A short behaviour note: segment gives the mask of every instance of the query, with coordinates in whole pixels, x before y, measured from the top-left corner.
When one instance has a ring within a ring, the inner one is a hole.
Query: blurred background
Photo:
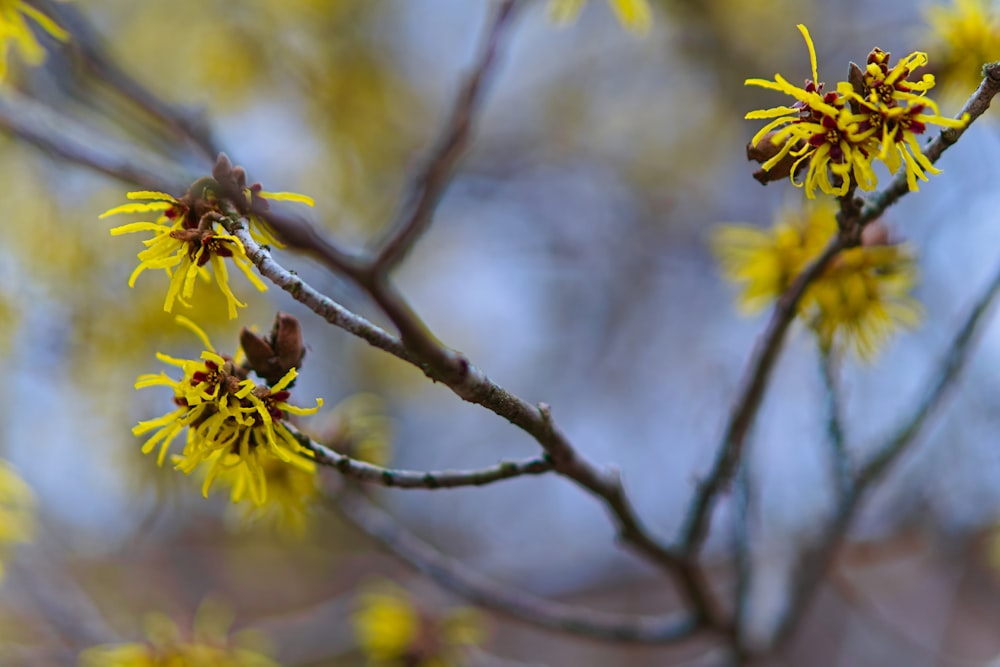
[[[496,382],[531,402],[545,401],[576,446],[594,461],[617,465],[648,526],[667,540],[677,534],[697,476],[710,465],[741,372],[765,317],[741,317],[707,247],[712,228],[723,221],[769,226],[783,207],[800,205],[803,194],[782,180],[764,187],[752,179],[744,146],[759,126],[742,115],[785,102],[780,95],[742,86],[744,78],[783,75],[795,84],[809,76],[808,54],[795,24],[807,23],[816,44],[820,77],[833,84],[876,45],[899,57],[918,49],[936,58],[925,12],[933,3],[652,0],[653,26],[645,37],[624,30],[604,1],[590,0],[573,24],[553,25],[544,2],[531,2],[520,12],[479,119],[475,139],[423,240],[397,273],[399,286],[441,341],[465,353]],[[393,580],[431,610],[462,604],[379,550],[328,506],[313,507],[305,534],[293,537],[267,522],[246,523],[221,488],[204,500],[200,480],[156,465],[129,429],[170,409],[168,391],[132,389],[137,374],[162,370],[155,353],[195,358],[201,345],[161,310],[166,278],[147,272],[128,290],[139,239],[112,236],[98,214],[121,203],[131,187],[6,136],[0,137],[0,193],[7,231],[0,252],[0,352],[5,373],[0,453],[35,490],[39,528],[35,542],[18,548],[0,593],[0,659],[4,665],[74,664],[76,653],[101,634],[142,642],[141,614],[159,609],[185,627],[205,598],[220,598],[235,612],[236,626],[265,632],[281,665],[366,665],[350,627],[359,584],[377,575]],[[341,241],[359,248],[391,218],[409,176],[440,129],[461,76],[473,58],[491,3],[465,0],[173,0],[94,0],[50,7],[56,20],[83,16],[121,68],[165,101],[196,113],[228,154],[268,190],[304,192],[317,200],[311,219]],[[810,665],[987,664],[1000,654],[1000,575],[991,553],[1000,508],[999,329],[991,324],[946,406],[862,512],[823,589],[782,660]],[[600,504],[563,479],[544,475],[466,491],[377,491],[376,498],[407,527],[478,571],[535,594],[609,610],[654,612],[675,609],[677,599],[659,573],[615,545],[612,526]],[[872,365],[846,359],[843,380],[848,446],[859,455],[895,426],[919,398],[967,308],[1000,262],[997,177],[1000,155],[995,112],[989,112],[937,165],[945,171],[889,211],[885,224],[919,250],[924,326],[896,337]],[[309,351],[295,392],[301,405],[321,395],[330,407],[362,392],[376,394],[391,430],[389,464],[414,469],[479,467],[539,453],[529,436],[427,380],[419,371],[328,325],[275,288],[261,295],[234,274],[235,290],[251,305],[230,322],[209,289],[201,323],[219,350],[234,351],[240,326],[269,327],[277,309],[300,317]],[[754,481],[752,628],[765,636],[786,601],[789,569],[832,512],[821,381],[814,342],[794,326],[753,433],[748,469]],[[73,48],[48,41],[44,68],[12,67],[12,87],[69,117],[196,174],[208,173],[211,163],[116,91]],[[638,649],[549,633],[489,615],[483,650],[522,665],[720,664],[709,643]],[[383,323],[360,292],[305,258],[279,253],[278,260],[348,307]],[[731,556],[732,510],[721,503],[706,556],[723,586]],[[975,87],[976,71],[935,99],[952,116]]]

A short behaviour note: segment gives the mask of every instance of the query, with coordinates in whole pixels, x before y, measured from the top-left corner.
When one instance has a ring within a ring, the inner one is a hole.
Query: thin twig
[[[775,307],[767,327],[759,339],[747,367],[738,397],[733,407],[717,457],[707,477],[697,489],[692,510],[688,515],[681,539],[684,550],[689,555],[697,553],[706,538],[715,502],[727,487],[738,465],[744,440],[757,414],[774,365],[798,303],[809,283],[821,274],[826,265],[842,250],[857,242],[862,228],[882,215],[886,209],[909,191],[905,173],[900,171],[885,190],[871,197],[858,214],[856,220],[839,220],[841,233],[815,262],[803,272],[781,297]],[[965,127],[946,129],[922,151],[933,164],[989,106],[992,99],[1000,90],[1000,62],[985,66],[983,82],[966,104],[958,117],[969,114],[969,120]],[[842,209],[842,214],[854,208],[853,198],[849,206]]]
[[[165,125],[176,137],[188,140],[210,164],[220,151],[212,136],[210,128],[195,113],[167,103],[154,94],[117,64],[104,48],[105,39],[97,33],[81,12],[70,4],[46,2],[46,13],[71,33],[72,38],[63,48],[70,53],[99,79]]]
[[[915,409],[913,414],[877,449],[877,453],[854,475],[848,495],[841,499],[837,513],[814,548],[804,556],[791,589],[793,593],[775,633],[773,647],[778,647],[790,637],[804,614],[804,610],[828,569],[833,558],[865,496],[912,444],[931,414],[939,405],[968,362],[974,340],[984,324],[985,316],[1000,292],[1000,269],[998,269],[985,290],[976,301],[934,374],[937,379],[925,398]]]
[[[754,500],[752,485],[752,473],[749,459],[745,459],[737,472],[735,498],[736,502],[733,537],[733,546],[736,575],[736,584],[734,588],[735,613],[734,618],[734,649],[738,652],[746,646],[745,627],[751,611],[753,578],[753,557],[751,539],[751,507]]]
[[[473,470],[442,470],[420,471],[393,469],[367,463],[339,453],[311,439],[293,427],[288,426],[289,430],[300,443],[315,454],[314,461],[322,465],[334,468],[344,475],[359,481],[389,487],[404,489],[438,489],[480,486],[521,476],[546,474],[554,469],[551,463],[546,457],[514,461],[502,461],[494,466]]]
[[[468,145],[477,108],[481,102],[485,87],[499,58],[499,47],[513,16],[517,0],[503,0],[491,17],[477,58],[455,99],[451,113],[440,138],[428,157],[425,165],[416,175],[383,239],[378,243],[373,266],[375,273],[384,274],[401,261],[430,224],[431,218],[439,200],[450,181],[456,165]]]
[[[576,634],[603,640],[649,644],[673,643],[689,638],[698,631],[697,618],[690,615],[641,616],[588,610],[532,596],[493,581],[441,553],[404,528],[389,515],[358,493],[346,492],[337,499],[335,507],[360,529],[380,543],[388,550],[443,587],[483,607],[547,629]]]
[[[864,488],[870,486],[885,474],[891,465],[907,450],[921,430],[927,419],[940,404],[964,368],[970,355],[974,338],[979,331],[981,322],[990,309],[1000,290],[1000,270],[993,277],[984,292],[975,303],[936,373],[937,380],[911,415],[859,470],[855,483]]]
[[[369,321],[347,309],[332,299],[320,293],[299,277],[278,264],[272,257],[269,250],[262,247],[254,241],[243,224],[229,224],[228,231],[238,238],[245,249],[248,257],[255,265],[262,275],[331,324],[361,338],[373,346],[411,363],[420,365],[415,356],[409,352],[398,338]]]
[[[823,380],[827,415],[827,437],[830,448],[832,479],[838,500],[847,497],[853,485],[851,460],[846,444],[839,386],[837,382],[837,371],[833,351],[818,341],[820,373]]]
[[[599,467],[582,456],[553,422],[548,405],[534,406],[497,385],[462,355],[450,351],[461,364],[462,374],[456,375],[448,368],[440,368],[413,354],[396,338],[324,296],[274,261],[269,252],[256,244],[241,224],[230,224],[229,229],[243,244],[249,257],[263,275],[332,324],[359,336],[373,345],[421,368],[428,377],[447,386],[462,399],[479,405],[497,414],[529,434],[540,444],[555,472],[574,481],[604,503],[616,523],[619,538],[649,561],[661,567],[675,579],[682,593],[709,627],[724,629],[727,625],[713,600],[703,573],[693,560],[689,560],[657,541],[639,519],[616,471]]]
[[[788,329],[797,311],[798,304],[809,284],[820,275],[827,265],[847,245],[846,237],[840,234],[831,242],[820,256],[800,274],[778,301],[766,328],[756,344],[735,405],[731,413],[723,441],[711,470],[705,480],[700,483],[682,534],[681,543],[688,554],[696,554],[707,535],[712,510],[718,497],[725,489],[737,468],[742,454],[743,444],[762,400],[767,383]]]
[[[10,88],[0,95],[0,127],[36,146],[46,153],[59,156],[69,161],[143,188],[178,192],[183,190],[195,177],[179,167],[137,147],[112,138]]]

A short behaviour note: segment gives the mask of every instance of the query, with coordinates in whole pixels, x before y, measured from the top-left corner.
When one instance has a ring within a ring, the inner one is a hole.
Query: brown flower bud
[[[771,140],[776,132],[770,132],[763,136],[757,145],[748,144],[746,150],[748,160],[763,164],[779,153],[783,146],[774,144]],[[757,170],[752,176],[763,185],[773,181],[788,178],[792,168],[797,158],[789,152],[777,163],[768,170]]]
[[[247,357],[247,362],[251,369],[269,385],[276,384],[291,368],[300,368],[305,351],[300,324],[294,316],[278,312],[272,330],[266,339],[245,328],[240,333],[240,343]]]

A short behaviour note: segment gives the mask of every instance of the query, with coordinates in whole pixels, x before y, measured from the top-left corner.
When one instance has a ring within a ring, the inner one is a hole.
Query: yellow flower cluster
[[[468,649],[481,643],[485,634],[483,620],[474,609],[458,608],[441,615],[432,614],[421,608],[406,591],[388,581],[380,581],[368,585],[359,596],[357,609],[353,619],[358,644],[372,667],[392,665],[413,665],[419,667],[455,667],[467,663],[465,654]]]
[[[39,65],[45,60],[45,52],[34,33],[28,19],[39,27],[43,32],[60,41],[68,41],[70,35],[48,16],[24,0],[0,0],[0,80],[5,79],[7,74],[9,53],[12,46],[17,50],[25,62],[30,65]]]
[[[259,506],[267,501],[267,470],[269,465],[279,462],[312,473],[314,463],[302,457],[311,455],[295,438],[284,423],[288,414],[300,415],[315,414],[323,404],[320,398],[314,408],[300,408],[288,403],[290,396],[289,388],[297,376],[296,367],[289,368],[279,380],[272,385],[260,384],[248,377],[249,370],[241,361],[242,354],[233,359],[218,354],[204,333],[190,320],[178,316],[178,322],[195,332],[207,348],[197,360],[179,359],[157,353],[158,360],[183,370],[179,381],[164,373],[140,375],[135,385],[136,389],[154,386],[166,386],[172,389],[176,409],[156,419],[141,422],[132,429],[135,436],[153,432],[141,451],[148,454],[159,445],[158,464],[163,465],[169,446],[182,431],[187,430],[187,439],[182,455],[175,460],[176,468],[188,474],[203,464],[208,467],[202,491],[206,497],[214,480],[224,472],[232,485],[231,497],[234,503],[248,497]]]
[[[148,642],[100,645],[86,649],[80,654],[79,667],[281,667],[266,655],[267,647],[265,638],[251,631],[243,631],[230,637],[229,628],[232,622],[232,614],[217,603],[205,602],[199,608],[195,616],[193,630],[187,638],[171,618],[159,612],[149,614],[143,619]]]
[[[0,460],[0,555],[6,555],[10,548],[19,543],[29,542],[33,539],[35,530],[34,515],[34,496],[31,489],[14,471],[9,465]],[[4,577],[3,561],[0,559],[0,580]]]
[[[868,227],[861,246],[842,252],[808,288],[800,302],[798,314],[816,334],[823,349],[850,348],[863,360],[870,360],[899,326],[915,327],[923,317],[920,304],[909,295],[917,276],[914,255],[908,246],[887,243],[882,229],[877,224]],[[780,296],[806,267],[820,255],[828,242],[837,232],[835,203],[827,199],[810,202],[804,209],[786,211],[769,232],[745,225],[723,225],[716,230],[712,240],[713,248],[726,278],[744,286],[738,303],[745,312],[752,313],[764,308]]]
[[[209,266],[213,271],[217,285],[226,298],[229,318],[236,318],[237,308],[247,306],[235,296],[230,287],[225,259],[231,259],[256,289],[265,292],[266,286],[256,275],[241,243],[223,229],[222,224],[229,214],[224,201],[215,195],[221,188],[210,179],[202,179],[183,197],[177,198],[165,193],[150,191],[129,192],[126,196],[131,200],[143,200],[117,206],[103,213],[101,219],[114,215],[159,212],[157,221],[134,222],[116,227],[110,231],[113,236],[137,232],[153,232],[152,238],[144,242],[145,248],[138,253],[139,264],[130,276],[129,286],[133,287],[139,275],[147,269],[163,269],[171,280],[164,303],[164,311],[171,312],[177,302],[188,306],[198,279],[210,281]],[[293,201],[312,205],[312,199],[296,193],[265,192],[254,186],[243,188],[248,205],[266,205],[266,200]],[[282,247],[262,219],[252,213],[247,216],[251,234],[258,243]]]
[[[839,82],[835,91],[824,92],[824,84],[819,82],[814,44],[805,26],[800,24],[799,29],[808,45],[812,78],[802,87],[793,86],[778,73],[774,80],[748,79],[745,84],[782,92],[794,98],[793,105],[748,112],[746,119],[770,119],[751,139],[751,149],[761,149],[762,170],[769,173],[768,181],[788,175],[796,186],[804,186],[808,197],[813,198],[816,190],[843,197],[854,185],[863,190],[873,190],[878,182],[871,162],[877,158],[893,173],[905,166],[908,189],[917,190],[917,179],[927,180],[927,173],[939,173],[922,151],[917,137],[925,132],[929,123],[945,127],[962,127],[968,121],[941,117],[936,103],[925,95],[934,85],[934,76],[925,73],[918,82],[908,79],[914,70],[927,64],[927,53],[914,52],[890,67],[890,54],[877,48],[870,51],[865,69],[855,68],[848,82]]]
[[[648,33],[652,22],[652,12],[647,0],[607,0],[610,6],[621,24],[630,31],[642,35]],[[551,0],[549,7],[550,16],[556,23],[567,23],[573,21],[579,13],[585,0]]]
[[[945,89],[948,99],[969,94],[981,81],[983,64],[1000,60],[1000,9],[991,0],[955,0],[950,6],[934,5],[927,8],[926,19],[929,27],[927,38],[932,45],[930,51],[934,54],[936,65],[935,70]]]

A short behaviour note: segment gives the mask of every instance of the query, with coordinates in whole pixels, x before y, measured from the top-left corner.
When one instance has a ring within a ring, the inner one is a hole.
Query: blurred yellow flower
[[[7,556],[14,545],[31,541],[34,537],[35,528],[34,517],[35,500],[30,486],[21,479],[8,464],[0,459],[0,557],[0,580],[4,574],[3,559]]]
[[[26,63],[33,66],[41,64],[45,58],[45,52],[34,33],[28,19],[53,38],[64,42],[69,40],[70,35],[50,18],[28,2],[21,0],[0,0],[0,79],[5,79],[7,74],[9,54],[12,46]]]
[[[991,0],[954,0],[948,5],[933,5],[927,8],[925,16],[928,26],[926,37],[931,46],[928,50],[934,54],[935,70],[942,83],[946,97],[951,99],[966,98],[977,88],[982,78],[982,68],[984,64],[1000,60],[1000,12]]]
[[[235,509],[240,510],[238,519],[243,525],[264,524],[277,528],[282,534],[294,537],[300,537],[306,534],[312,506],[320,497],[319,479],[315,463],[305,458],[297,458],[294,465],[289,465],[274,457],[262,457],[261,461],[267,494],[263,504],[257,504],[245,494],[246,482],[244,477],[229,470],[223,470],[218,476],[217,481],[232,488],[231,497],[234,503],[240,503]]]
[[[465,663],[465,654],[468,649],[482,643],[485,635],[485,624],[478,612],[469,608],[458,608],[441,615],[434,615],[421,608],[407,591],[385,580],[367,585],[358,596],[358,606],[353,619],[358,645],[372,667],[456,667]]]
[[[385,407],[381,398],[373,393],[360,393],[346,398],[336,405],[314,430],[315,440],[321,444],[349,457],[383,467],[388,465],[391,455],[391,421],[385,414]]]
[[[909,295],[916,282],[916,262],[909,246],[887,243],[878,235],[885,231],[876,224],[867,227],[862,246],[843,251],[807,289],[800,302],[798,314],[815,333],[824,349],[849,348],[862,360],[870,361],[898,327],[916,327],[922,318],[922,307]],[[779,297],[811,262],[817,258],[837,231],[835,203],[829,199],[807,203],[804,209],[787,209],[771,229],[766,231],[743,225],[722,225],[715,230],[712,239],[713,250],[727,279],[744,286],[738,302],[744,312],[751,313],[761,310]]]
[[[652,21],[652,12],[648,0],[607,0],[610,6],[621,24],[629,30],[637,34],[643,35],[649,32]],[[586,0],[550,0],[549,11],[552,20],[558,23],[567,23],[575,20]]]
[[[146,642],[101,645],[86,649],[79,656],[79,667],[281,667],[267,655],[269,648],[265,639],[254,631],[244,631],[231,635],[229,631],[233,620],[232,612],[216,603],[205,601],[196,613],[192,631],[186,637],[171,618],[159,612],[149,613],[144,620]]]

